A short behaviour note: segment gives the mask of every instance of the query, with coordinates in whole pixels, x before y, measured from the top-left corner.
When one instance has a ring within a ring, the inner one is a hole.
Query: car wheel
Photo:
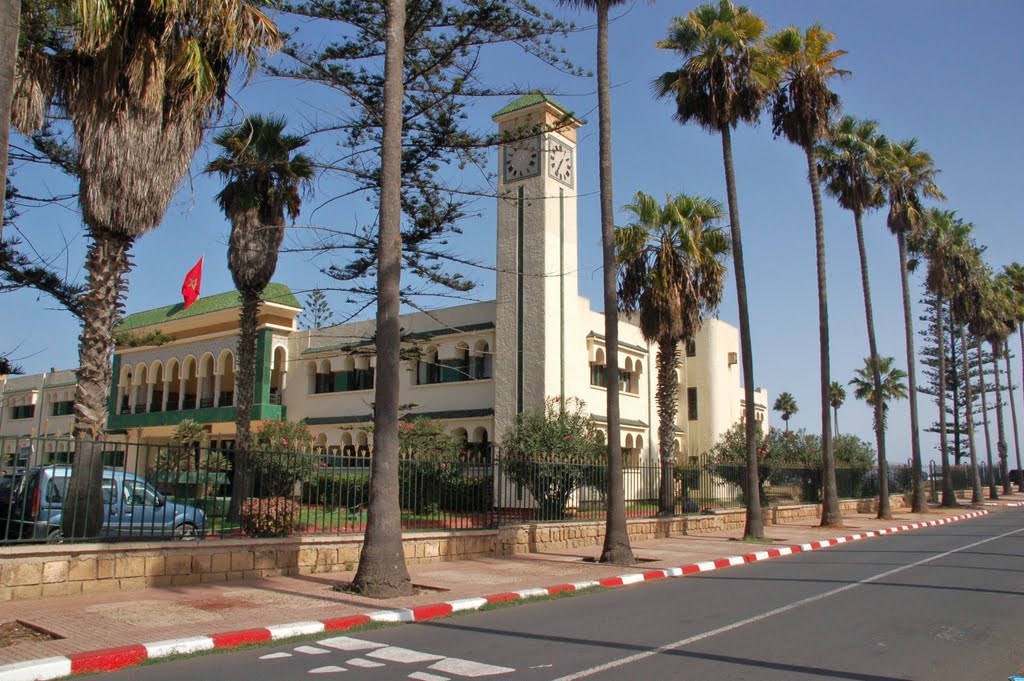
[[[184,541],[196,541],[201,538],[196,527],[189,523],[183,523],[175,528],[173,534],[173,539]]]
[[[48,544],[59,544],[64,542],[64,537],[63,532],[61,528],[55,528],[50,530],[47,536],[46,540]]]

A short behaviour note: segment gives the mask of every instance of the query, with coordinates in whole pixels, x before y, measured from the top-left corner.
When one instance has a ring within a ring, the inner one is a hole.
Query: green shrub
[[[300,507],[298,503],[281,497],[251,498],[243,502],[239,517],[242,530],[248,535],[263,536],[283,536],[296,527],[299,519],[299,513]]]
[[[305,503],[330,508],[336,508],[340,507],[353,508],[368,503],[370,478],[369,474],[320,473],[303,482],[302,491],[302,498]]]
[[[494,485],[492,477],[479,477],[475,478],[463,477],[454,477],[445,480],[440,491],[439,505],[442,510],[454,513],[487,512],[493,509],[494,503]]]
[[[305,423],[282,420],[271,420],[263,423],[260,429],[252,434],[249,466],[257,497],[274,497],[291,496],[296,482],[307,480],[319,469],[319,456],[311,451],[313,439]]]

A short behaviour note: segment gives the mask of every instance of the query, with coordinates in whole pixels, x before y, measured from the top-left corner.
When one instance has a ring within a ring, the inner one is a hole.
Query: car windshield
[[[161,497],[156,491],[143,481],[138,480],[132,481],[126,480],[124,485],[125,501],[130,505],[157,506]]]

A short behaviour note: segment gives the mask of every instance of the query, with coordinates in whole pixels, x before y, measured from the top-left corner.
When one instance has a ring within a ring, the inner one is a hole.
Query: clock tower
[[[546,397],[565,396],[567,376],[566,359],[583,351],[575,341],[578,335],[578,301],[576,129],[583,123],[567,109],[543,93],[534,92],[511,103],[493,115],[503,144],[499,147],[497,233],[496,342],[494,363],[496,435],[499,439],[519,411],[542,409]]]

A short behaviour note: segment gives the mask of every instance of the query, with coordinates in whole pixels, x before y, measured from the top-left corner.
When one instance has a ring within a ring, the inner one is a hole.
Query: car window
[[[140,481],[131,481],[125,480],[125,502],[131,505],[156,506],[158,497],[155,491],[144,482]]]
[[[46,500],[49,503],[62,503],[65,498],[70,477],[58,477],[50,479],[47,487]],[[104,478],[102,482],[103,504],[111,504],[115,495],[115,488],[113,479]]]

